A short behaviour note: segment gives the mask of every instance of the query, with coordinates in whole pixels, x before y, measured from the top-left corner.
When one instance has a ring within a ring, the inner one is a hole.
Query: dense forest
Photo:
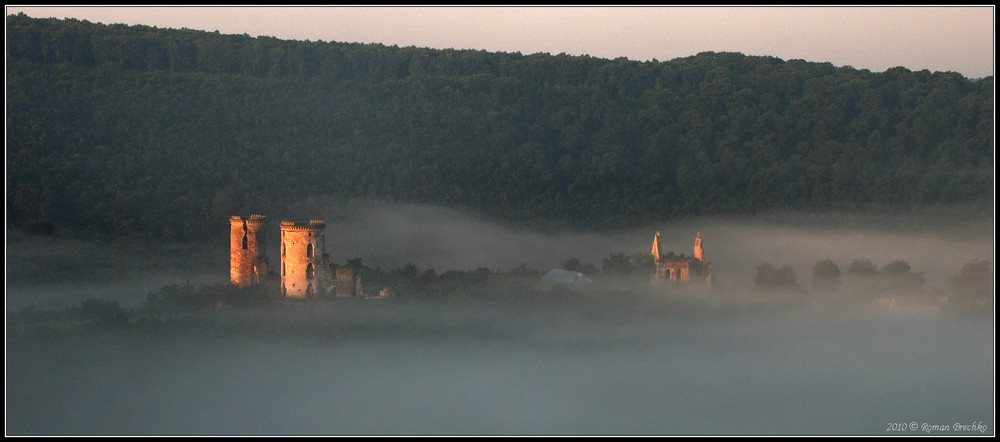
[[[627,228],[669,217],[789,209],[813,210],[962,203],[993,213],[993,77],[972,80],[952,72],[912,71],[899,67],[881,73],[820,63],[727,53],[703,53],[673,60],[644,62],[578,56],[433,49],[315,41],[286,41],[266,37],[34,18],[21,14],[7,16],[7,223],[45,233],[68,231],[90,238],[134,237],[189,241],[209,238],[224,242],[230,214],[277,213],[301,197],[330,196],[430,204],[463,209],[500,222],[529,228],[595,230]]]

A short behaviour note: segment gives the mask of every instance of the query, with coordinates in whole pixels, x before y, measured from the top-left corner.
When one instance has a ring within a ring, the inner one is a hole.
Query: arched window
[[[286,244],[283,242],[282,241],[281,248],[281,255],[283,258],[286,254]]]
[[[314,268],[312,263],[307,264],[306,273],[306,278],[309,279],[313,279],[314,275]]]
[[[307,246],[307,249],[306,254],[308,258],[312,258],[313,256],[313,247],[311,243]]]
[[[243,250],[247,250],[248,248],[248,240],[246,232],[245,232],[242,239],[242,248]]]

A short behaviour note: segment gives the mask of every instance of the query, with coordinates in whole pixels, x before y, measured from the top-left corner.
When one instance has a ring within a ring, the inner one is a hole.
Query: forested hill
[[[961,202],[993,210],[993,77],[973,81],[957,74],[895,68],[882,72],[734,53],[707,53],[666,61],[641,62],[580,56],[388,47],[382,45],[277,40],[273,38],[48,19],[7,16],[7,222],[15,226],[47,225],[96,237],[132,236],[176,240],[204,239],[229,228],[225,219],[234,214],[275,213],[301,196],[325,195],[423,203],[465,209],[498,221],[534,228],[615,229],[686,215],[789,209],[846,208],[888,204],[910,206]]]

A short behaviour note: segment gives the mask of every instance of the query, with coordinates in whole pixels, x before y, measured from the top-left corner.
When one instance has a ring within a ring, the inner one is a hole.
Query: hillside
[[[328,196],[422,203],[463,209],[500,222],[535,229],[604,230],[626,228],[669,217],[788,209],[815,210],[893,206],[913,207],[962,203],[993,212],[993,77],[973,81],[955,73],[893,69],[883,72],[734,53],[704,53],[668,61],[641,62],[560,55],[422,49],[330,42],[284,41],[272,38],[26,17],[7,16],[7,223],[44,232],[65,231],[96,238],[130,237],[163,240],[223,239],[230,214],[286,212],[304,197]]]

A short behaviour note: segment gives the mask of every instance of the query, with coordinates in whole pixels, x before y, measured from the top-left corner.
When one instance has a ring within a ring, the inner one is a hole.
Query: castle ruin
[[[287,221],[280,222],[280,267],[281,295],[286,298],[337,297],[364,297],[360,273],[353,265],[338,266],[330,262],[329,254],[325,252],[325,222],[316,220],[303,223]],[[260,214],[247,217],[231,216],[231,284],[244,287],[260,283],[267,274],[268,264],[266,253],[266,218]]]
[[[358,297],[363,295],[360,273],[355,270],[355,268],[349,265],[345,266],[338,266],[331,264],[332,274],[335,276],[331,282],[331,287],[332,295],[338,297]]]
[[[266,217],[262,215],[251,215],[248,217],[232,216],[230,220],[231,224],[231,280],[232,284],[243,287],[259,283],[262,277],[267,275],[266,238]]]
[[[327,272],[329,255],[325,253],[324,229],[326,224],[322,221],[312,220],[306,223],[299,223],[288,221],[282,221],[280,225],[281,239],[281,292],[283,296],[290,298],[307,298],[325,294],[329,279]]]
[[[672,251],[665,255],[661,253],[660,240],[660,232],[656,232],[653,243],[651,253],[656,268],[651,276],[651,282],[655,284],[668,281],[679,282],[701,282],[711,286],[711,264],[705,260],[701,234],[700,229],[696,235],[692,257],[686,257],[682,254],[677,257]]]

